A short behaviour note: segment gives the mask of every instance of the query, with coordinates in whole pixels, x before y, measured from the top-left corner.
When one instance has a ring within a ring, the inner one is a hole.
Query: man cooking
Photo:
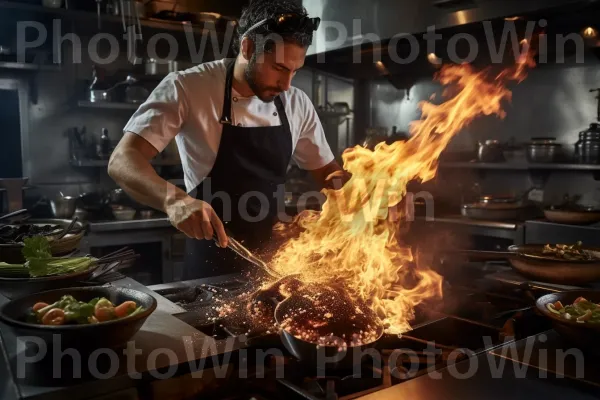
[[[295,74],[303,66],[307,50],[320,21],[316,18],[309,18],[303,7],[289,0],[255,0],[244,10],[239,23],[235,47],[238,52],[237,58],[204,63],[185,71],[169,74],[138,109],[124,128],[124,135],[111,157],[108,170],[110,176],[136,201],[165,212],[173,226],[187,235],[184,280],[237,272],[248,265],[227,248],[228,238],[226,232],[253,251],[259,249],[269,240],[276,218],[287,168],[291,159],[302,168],[308,170],[321,187],[332,187],[334,179],[346,180],[347,176],[336,162],[327,142],[315,109],[307,95],[290,84]],[[186,188],[186,192],[160,178],[149,162],[175,138],[181,156]],[[218,245],[212,240],[216,234]]]

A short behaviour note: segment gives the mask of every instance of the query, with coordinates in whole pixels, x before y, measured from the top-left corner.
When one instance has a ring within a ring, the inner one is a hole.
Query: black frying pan
[[[349,346],[345,349],[340,349],[336,346],[319,346],[315,343],[300,339],[284,329],[280,329],[281,340],[286,348],[295,358],[313,368],[324,370],[349,369],[369,359],[362,357],[366,349],[373,347],[376,343],[384,335],[384,328],[381,324],[378,328],[377,339],[369,343],[359,346]],[[291,313],[301,299],[302,295],[296,293],[277,304],[275,311],[275,318],[276,322],[280,327],[285,319],[286,314]]]
[[[480,259],[508,259],[512,267],[518,272],[534,280],[551,283],[574,285],[579,285],[593,282],[600,281],[600,249],[589,247],[583,247],[582,250],[594,256],[594,260],[566,260],[542,253],[545,244],[527,244],[510,246],[506,252],[467,250],[454,251],[451,253],[459,254]]]
[[[541,297],[536,302],[536,306],[540,313],[551,321],[555,330],[572,346],[592,352],[596,354],[600,354],[600,348],[598,345],[598,337],[600,337],[600,324],[580,323],[573,320],[567,320],[560,316],[555,314],[548,310],[547,304],[559,301],[565,306],[572,304],[577,298],[582,297],[595,303],[600,303],[600,291],[586,290],[576,290],[549,294]]]

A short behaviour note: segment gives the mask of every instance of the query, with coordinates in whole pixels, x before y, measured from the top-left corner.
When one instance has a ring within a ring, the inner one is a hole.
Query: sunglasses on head
[[[291,13],[278,15],[278,17],[262,20],[250,27],[244,34],[245,36],[252,31],[262,27],[268,28],[268,31],[282,34],[287,33],[303,32],[310,33],[317,30],[321,22],[320,18],[311,18],[306,15]]]

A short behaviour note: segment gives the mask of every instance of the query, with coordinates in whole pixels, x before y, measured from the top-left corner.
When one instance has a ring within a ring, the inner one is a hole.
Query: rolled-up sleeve
[[[334,156],[327,141],[323,128],[316,111],[310,100],[306,94],[301,92],[302,99],[301,108],[303,115],[303,121],[301,125],[299,137],[293,155],[293,159],[300,168],[307,170],[312,170],[320,168],[328,164],[334,160]]]
[[[129,131],[139,135],[145,139],[160,152],[164,150],[171,140],[179,133],[187,115],[188,109],[185,91],[181,81],[177,73],[171,73],[161,81],[157,87],[153,90],[149,97],[138,109],[129,120],[123,130],[125,132]]]

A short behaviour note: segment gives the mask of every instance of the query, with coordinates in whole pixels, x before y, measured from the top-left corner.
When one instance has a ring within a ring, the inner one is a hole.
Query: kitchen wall
[[[589,90],[600,86],[600,62],[595,58],[587,56],[585,65],[541,65],[530,71],[528,77],[521,84],[510,86],[513,93],[512,102],[504,107],[507,114],[504,120],[494,117],[480,117],[451,141],[446,151],[475,151],[478,140],[495,139],[507,142],[513,139],[518,143],[526,142],[533,137],[555,137],[571,157],[580,131],[584,130],[597,119],[597,99]],[[440,85],[431,80],[421,80],[407,92],[396,89],[386,81],[372,81],[371,86],[371,125],[391,128],[396,125],[400,131],[407,131],[410,122],[420,117],[418,102],[429,99],[433,93],[440,94]],[[550,174],[544,188],[544,202],[557,203],[566,193],[583,195],[582,203],[600,205],[600,181],[595,181],[591,173],[579,171],[555,171]],[[484,191],[498,193],[525,190],[532,185],[527,171],[486,171],[483,177],[476,172],[465,170],[440,170],[439,187],[443,185],[452,191],[452,182],[458,179],[479,181]]]

